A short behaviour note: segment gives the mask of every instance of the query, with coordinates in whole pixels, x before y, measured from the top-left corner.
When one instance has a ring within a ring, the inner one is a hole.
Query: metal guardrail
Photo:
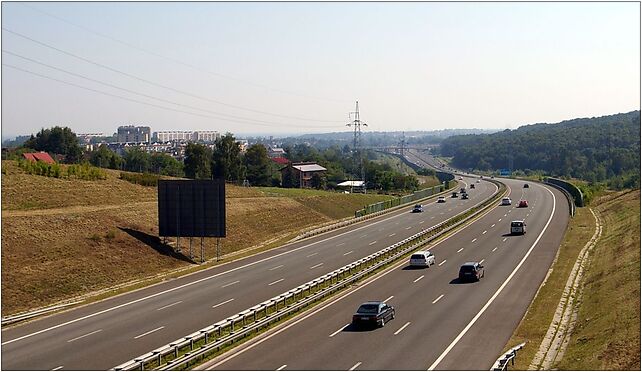
[[[281,294],[230,317],[190,334],[164,346],[126,362],[114,368],[116,370],[143,370],[148,369],[173,370],[183,366],[187,367],[197,359],[260,330],[285,317],[299,311],[303,308],[357,281],[363,277],[396,260],[457,227],[481,213],[502,195],[502,188],[499,189],[486,201],[439,224],[424,230],[388,247]],[[181,351],[188,351],[181,355]]]
[[[576,212],[576,206],[574,201],[574,197],[570,194],[568,190],[561,186],[555,183],[549,182],[550,178],[547,178],[544,183],[548,185],[552,186],[561,191],[565,196],[569,205],[569,212],[573,218]]]
[[[2,326],[25,320],[35,317],[64,308],[70,306],[71,306],[79,303],[83,301],[74,301],[76,302],[67,303],[48,307],[25,313],[23,313],[12,316],[5,317],[1,319],[1,324]]]
[[[514,366],[514,361],[517,355],[517,351],[521,350],[525,345],[525,343],[521,343],[511,349],[502,356],[499,357],[493,366],[490,370],[493,371],[503,371],[508,370],[508,366],[509,362]]]
[[[361,217],[370,214],[383,211],[384,210],[414,201],[432,196],[445,190],[443,185],[437,185],[430,188],[428,188],[416,191],[411,194],[369,205],[362,209],[355,212],[355,217]]]
[[[578,187],[571,183],[557,178],[550,177],[546,177],[545,181],[546,183],[555,185],[564,189],[570,194],[571,194],[574,202],[576,206],[580,207],[584,207],[584,199],[583,195],[581,191]]]

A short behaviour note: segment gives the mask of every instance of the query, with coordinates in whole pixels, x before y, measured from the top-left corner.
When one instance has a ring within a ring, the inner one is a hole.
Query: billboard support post
[[[217,246],[216,257],[216,261],[218,262],[220,258],[220,238],[217,238]]]
[[[203,263],[205,262],[204,253],[204,237],[201,236],[201,255],[200,253],[201,259],[201,263]]]

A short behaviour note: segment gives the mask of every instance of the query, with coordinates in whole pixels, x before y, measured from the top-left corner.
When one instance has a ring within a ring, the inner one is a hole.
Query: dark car
[[[484,267],[478,262],[466,262],[460,267],[459,274],[459,281],[479,281],[484,275]]]
[[[463,193],[467,192],[466,191],[466,189],[464,188],[460,188],[460,192]]]
[[[529,184],[527,183],[525,183],[523,187],[525,188],[529,188]]]
[[[466,200],[464,199],[468,199],[468,195],[467,193],[463,193],[461,199]]]
[[[475,184],[470,184],[470,188],[473,189],[475,188]]]
[[[458,197],[458,193],[456,192],[452,192],[451,197],[452,198],[456,198]]]
[[[395,318],[395,308],[381,301],[370,301],[362,304],[352,318],[352,323],[356,326],[366,325],[383,327],[387,321]]]
[[[420,213],[424,211],[423,208],[424,207],[420,204],[416,204],[413,208],[412,213]]]

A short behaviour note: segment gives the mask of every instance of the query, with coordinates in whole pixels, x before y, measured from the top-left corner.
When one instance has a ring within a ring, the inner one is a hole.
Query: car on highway
[[[452,192],[451,197],[452,198],[458,198],[458,193],[456,192]]]
[[[522,235],[526,233],[526,223],[522,220],[516,220],[511,222],[511,226],[510,231],[511,235],[517,235],[521,234]]]
[[[461,198],[462,200],[466,200],[469,199],[468,194],[466,193],[462,193],[462,197]]]
[[[476,182],[476,183],[480,183],[480,182],[479,178]]]
[[[460,192],[462,193],[466,193],[466,189],[462,187],[461,189],[460,187]]]
[[[518,208],[524,208],[528,207],[528,203],[527,200],[520,200],[518,206]]]
[[[445,197],[444,196],[440,196],[439,198],[438,196],[437,203],[445,203],[446,201]]]
[[[523,187],[524,188],[529,188],[530,187],[528,183],[525,183]]]
[[[458,277],[460,281],[479,281],[484,275],[484,267],[478,262],[465,262],[460,268]]]
[[[463,180],[463,176],[462,178],[460,175],[459,180]]]
[[[382,301],[370,301],[362,304],[352,318],[352,323],[357,327],[365,325],[383,327],[387,321],[395,318],[395,310],[393,306],[389,305]]]
[[[470,189],[475,189],[475,184],[470,184]]]
[[[411,255],[409,265],[412,267],[429,267],[435,264],[435,257],[433,253],[429,251],[417,251]]]
[[[504,197],[503,199],[502,197],[501,205],[512,205],[512,202],[510,198],[508,197]]]
[[[423,206],[421,204],[417,204],[413,207],[412,212],[413,213],[420,213],[424,211]]]

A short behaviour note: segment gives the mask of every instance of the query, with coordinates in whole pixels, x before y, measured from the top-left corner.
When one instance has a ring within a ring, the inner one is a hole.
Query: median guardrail
[[[525,343],[521,343],[511,349],[503,355],[499,357],[493,366],[490,370],[493,371],[503,371],[508,370],[509,361],[513,366],[517,355],[517,351],[521,350],[525,345]]]
[[[203,358],[221,349],[272,325],[310,305],[338,291],[410,253],[465,223],[486,210],[504,194],[505,189],[501,186],[490,198],[474,207],[430,228],[424,230],[368,256],[360,259],[281,294],[230,317],[192,333],[164,346],[126,362],[114,368],[116,370],[143,370],[148,369],[171,370],[190,367]],[[498,181],[493,183],[501,185]]]

